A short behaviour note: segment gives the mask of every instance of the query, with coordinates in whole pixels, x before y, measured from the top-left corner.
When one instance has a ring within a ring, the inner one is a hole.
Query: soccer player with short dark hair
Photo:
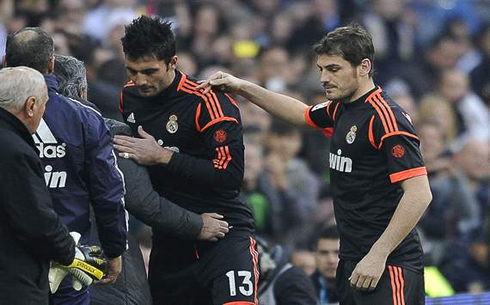
[[[219,90],[206,93],[197,89],[197,82],[177,69],[175,40],[170,24],[155,17],[141,16],[126,27],[122,41],[126,68],[130,81],[122,91],[120,107],[125,121],[140,138],[116,136],[114,142],[122,157],[131,158],[143,165],[147,165],[153,186],[160,195],[188,210],[198,213],[216,212],[222,215],[232,228],[229,233],[216,243],[203,241],[186,241],[154,228],[152,249],[149,270],[150,287],[154,304],[220,304],[248,305],[257,304],[258,266],[258,256],[253,235],[253,221],[251,211],[238,197],[243,178],[244,152],[241,120],[239,110],[234,100]]]
[[[218,71],[199,87],[208,90],[212,85],[241,95],[268,111],[293,124],[300,126],[311,126],[320,130],[327,136],[332,137],[329,162],[336,220],[340,236],[340,260],[337,272],[337,287],[341,304],[424,304],[423,254],[418,235],[414,228],[430,202],[432,197],[425,168],[420,151],[419,142],[409,115],[388,96],[372,79],[374,52],[371,36],[359,25],[352,25],[338,28],[324,36],[314,48],[321,82],[325,90],[327,102],[309,107],[296,99],[272,92],[252,83]]]

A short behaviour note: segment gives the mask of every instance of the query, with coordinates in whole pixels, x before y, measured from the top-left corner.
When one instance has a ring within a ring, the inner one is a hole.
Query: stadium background
[[[86,63],[89,86],[89,100],[97,105],[106,117],[120,119],[117,109],[120,89],[126,80],[120,39],[124,32],[124,25],[140,14],[155,14],[172,21],[177,37],[178,68],[200,79],[219,69],[253,81],[275,91],[288,94],[313,104],[324,100],[324,93],[319,85],[315,57],[310,48],[325,32],[353,21],[363,24],[372,34],[376,50],[375,79],[411,116],[418,130],[434,196],[434,200],[418,226],[423,238],[427,265],[432,266],[426,292],[432,296],[460,293],[460,299],[440,299],[432,304],[490,303],[484,294],[470,300],[465,293],[477,294],[490,289],[490,0],[206,0],[199,1],[157,0],[0,0],[0,55],[4,55],[6,36],[26,26],[41,26],[54,37],[56,53],[75,56]],[[315,131],[299,130],[277,121],[255,106],[239,99],[245,131],[246,167],[243,197],[252,207],[259,234],[270,242],[282,244],[287,250],[312,268],[312,244],[320,229],[334,222],[328,172],[328,140]],[[131,230],[139,239],[145,252],[149,251],[151,235],[149,228],[133,220]]]

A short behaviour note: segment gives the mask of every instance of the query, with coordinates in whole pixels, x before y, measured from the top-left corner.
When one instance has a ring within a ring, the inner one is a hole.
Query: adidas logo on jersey
[[[131,123],[136,123],[134,116],[134,113],[132,113],[128,116],[127,121]]]
[[[63,158],[66,154],[66,144],[64,143],[59,144],[53,134],[44,120],[42,119],[36,132],[33,136],[34,141],[39,151],[39,158]]]
[[[330,153],[329,156],[329,162],[330,168],[341,172],[345,172],[349,173],[352,172],[352,159],[340,155],[342,153],[341,149],[338,149],[337,154]]]

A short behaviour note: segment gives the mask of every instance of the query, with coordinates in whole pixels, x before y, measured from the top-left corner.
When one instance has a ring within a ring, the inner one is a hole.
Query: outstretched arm
[[[307,126],[307,123],[304,116],[307,105],[300,101],[288,96],[270,91],[253,83],[223,72],[219,71],[213,74],[198,87],[197,89],[204,88],[204,93],[206,93],[213,87],[217,87],[221,90],[240,95],[272,114],[292,124],[300,127]]]

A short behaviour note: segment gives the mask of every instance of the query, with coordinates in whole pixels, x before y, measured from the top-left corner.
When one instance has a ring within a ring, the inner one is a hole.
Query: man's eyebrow
[[[132,72],[138,72],[143,73],[145,74],[154,72],[158,70],[157,68],[150,68],[141,70],[137,70],[128,66],[126,66],[126,69]]]
[[[328,69],[329,68],[340,68],[341,66],[337,64],[331,64],[324,66],[320,66],[322,65],[317,64],[317,67],[320,68]]]

